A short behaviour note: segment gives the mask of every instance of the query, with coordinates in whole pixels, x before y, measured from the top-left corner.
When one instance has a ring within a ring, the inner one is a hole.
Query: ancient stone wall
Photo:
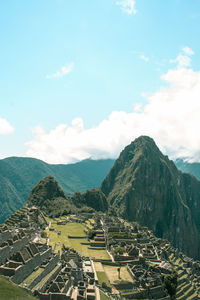
[[[26,246],[29,242],[29,237],[27,236],[23,237],[22,239],[15,241],[11,247],[11,250],[10,255],[12,255],[17,252],[19,251]]]
[[[0,248],[0,264],[4,264],[6,261],[8,259],[14,254],[19,251],[28,244],[29,240],[28,236],[26,236],[21,239],[14,242],[13,241],[13,245],[9,246],[10,245]]]
[[[11,231],[6,230],[6,231],[0,233],[0,244],[8,240],[8,239],[12,239],[12,235]]]
[[[62,265],[60,265],[60,266],[48,279],[44,284],[39,290],[42,294],[44,292],[46,288],[50,281],[51,282],[55,277],[56,279],[57,274],[58,275],[62,268]]]
[[[151,296],[156,299],[162,298],[166,296],[167,296],[163,288],[163,286],[156,286],[158,287],[154,287],[150,288],[150,289],[149,291]]]
[[[14,275],[15,273],[15,269],[7,268],[0,268],[0,274],[6,276],[10,277]]]
[[[38,283],[49,273],[50,273],[57,264],[59,260],[59,256],[57,255],[55,255],[49,262],[47,266],[45,267],[44,271],[43,271],[33,280],[29,286],[29,289],[31,289]]]
[[[9,246],[4,246],[6,247],[0,248],[0,265],[5,263],[7,258],[11,257],[10,256],[11,247]]]
[[[39,293],[39,299],[42,300],[71,300],[71,297],[66,295],[67,294],[53,294]]]
[[[31,274],[36,267],[40,266],[43,261],[50,256],[52,252],[50,247],[49,249],[45,251],[42,255],[40,253],[36,255],[30,260],[20,268],[16,271],[15,275],[11,278],[14,283],[19,284],[27,277]]]

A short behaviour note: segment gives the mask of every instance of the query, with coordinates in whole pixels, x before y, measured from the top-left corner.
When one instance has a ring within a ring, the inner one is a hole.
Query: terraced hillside
[[[116,217],[112,217],[102,213],[85,213],[77,215],[70,215],[52,219],[44,216],[36,207],[24,207],[10,218],[0,228],[0,274],[10,279],[21,287],[28,289],[29,293],[41,299],[53,299],[57,297],[74,300],[81,299],[170,299],[171,295],[177,299],[199,299],[200,287],[200,264],[177,250],[166,240],[155,237],[151,230],[134,222],[128,222]]]

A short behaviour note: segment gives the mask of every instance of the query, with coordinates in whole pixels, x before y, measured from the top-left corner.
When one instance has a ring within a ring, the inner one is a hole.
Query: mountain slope
[[[115,161],[110,159],[106,160],[98,160],[96,161],[88,159],[74,164],[62,165],[51,165],[37,159],[31,158],[10,157],[2,160],[0,160],[0,186],[1,190],[0,197],[0,224],[15,211],[21,207],[26,201],[33,187],[43,178],[47,176],[53,176],[59,183],[66,194],[71,195],[76,191],[84,192],[88,189],[98,187]]]
[[[27,205],[30,206],[34,206],[38,207],[47,215],[51,217],[55,217],[71,212],[71,203],[70,199],[66,196],[64,192],[58,184],[56,180],[52,176],[48,176],[43,179],[33,188],[27,201]]]
[[[34,206],[38,207],[41,211],[45,213],[46,216],[51,217],[57,217],[71,213],[78,212],[95,210],[98,211],[108,211],[108,205],[107,200],[104,194],[98,189],[94,189],[88,190],[84,193],[77,192],[71,197],[67,197],[62,189],[59,185],[57,181],[51,176],[47,176],[40,181],[32,190],[26,204],[31,207]]]
[[[101,185],[101,190],[107,197],[112,210],[117,214],[129,220],[134,220],[151,228],[158,237],[167,238],[176,247],[183,251],[190,256],[197,258],[200,256],[200,248],[199,244],[200,240],[200,225],[198,219],[198,214],[200,211],[200,182],[195,177],[188,174],[184,174],[176,168],[175,164],[162,154],[152,139],[142,135],[123,150],[109,173]]]

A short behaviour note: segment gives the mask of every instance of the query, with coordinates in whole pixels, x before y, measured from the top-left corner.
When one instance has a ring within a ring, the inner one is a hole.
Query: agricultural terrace
[[[48,219],[50,227],[45,230],[49,239],[49,244],[55,252],[61,251],[62,247],[62,244],[69,247],[73,248],[81,254],[81,255],[95,258],[104,259],[111,259],[106,250],[105,247],[91,247],[88,241],[85,231],[87,231],[86,227],[83,224],[75,222],[69,222],[63,225],[58,225],[56,222],[64,220],[60,218],[56,220],[54,219]],[[86,225],[92,229],[91,223],[95,222],[89,220]],[[69,236],[76,237],[78,238],[69,238]]]

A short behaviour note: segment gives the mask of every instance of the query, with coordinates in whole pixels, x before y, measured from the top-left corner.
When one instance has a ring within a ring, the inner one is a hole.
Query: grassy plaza
[[[62,244],[69,247],[73,248],[77,251],[84,256],[87,256],[93,258],[106,259],[110,259],[110,258],[106,250],[101,248],[99,250],[98,247],[90,247],[89,243],[88,242],[86,234],[84,231],[86,229],[84,225],[80,223],[74,222],[68,222],[67,224],[63,225],[59,225],[54,221],[47,220],[51,223],[51,227],[47,229],[46,230],[47,235],[49,238],[49,245],[51,245],[53,250],[57,252],[62,249]],[[70,238],[67,236],[79,237],[81,238]],[[88,244],[81,244],[83,243],[87,243]],[[59,234],[57,233],[60,232]]]

